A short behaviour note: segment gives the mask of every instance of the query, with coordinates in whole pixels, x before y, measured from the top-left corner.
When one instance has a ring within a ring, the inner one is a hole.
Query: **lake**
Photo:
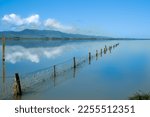
[[[1,77],[0,84],[0,99],[98,99],[102,100],[105,99],[112,100],[123,99],[127,99],[134,94],[139,91],[146,92],[150,92],[150,46],[150,40],[112,40],[114,41],[106,40],[108,41],[100,40],[84,40],[80,41],[64,40],[60,41],[38,40],[6,40],[6,59],[5,63],[0,62],[0,70],[5,72],[6,77],[7,78],[3,79],[1,71],[0,75]],[[13,87],[14,77],[15,73],[18,73],[20,77],[23,93],[22,97],[16,97],[12,96],[13,92]],[[104,49],[106,45],[107,49],[106,53],[101,53],[101,49],[105,50]],[[73,57],[75,57],[76,66],[74,69],[74,61]],[[2,52],[2,45],[0,41],[0,51]],[[89,61],[89,52],[91,52],[91,58]],[[98,55],[96,57],[96,50],[98,51]],[[3,53],[0,53],[1,59]],[[55,66],[55,73],[54,70],[54,64]],[[112,46],[112,49],[108,49]],[[117,44],[117,46],[113,46]]]

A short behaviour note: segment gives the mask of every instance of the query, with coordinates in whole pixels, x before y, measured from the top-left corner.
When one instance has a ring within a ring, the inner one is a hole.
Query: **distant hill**
[[[91,38],[96,39],[100,39],[107,38],[109,37],[97,36],[92,36],[88,35],[76,34],[66,33],[58,31],[50,30],[44,30],[28,29],[24,29],[26,30],[18,31],[4,31],[0,32],[0,36],[1,38],[3,33],[6,38],[19,39],[25,39],[36,38],[53,39],[61,39],[59,38],[66,39],[78,39],[82,38],[89,39]]]

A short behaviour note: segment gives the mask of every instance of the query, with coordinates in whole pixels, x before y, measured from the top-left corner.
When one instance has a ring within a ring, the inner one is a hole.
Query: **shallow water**
[[[146,40],[133,40],[131,41],[71,41],[67,42],[35,41],[29,42],[25,41],[17,42],[6,42],[6,60],[5,64],[6,74],[6,80],[5,84],[1,82],[1,99],[14,99],[10,97],[8,98],[3,98],[6,93],[2,88],[7,87],[2,85],[7,85],[7,80],[12,79],[12,77],[16,72],[20,74],[20,76],[29,76],[26,78],[21,77],[22,81],[27,81],[28,87],[23,89],[23,96],[19,99],[128,99],[128,97],[133,95],[136,92],[140,90],[144,92],[150,91],[150,73],[149,75],[150,67],[150,49],[149,47],[150,41]],[[92,58],[90,65],[88,59],[88,51],[95,55],[97,49],[100,54],[100,49],[105,47],[105,45],[109,46],[117,43],[120,45],[110,51],[105,54],[104,53],[100,56]],[[75,69],[69,69],[64,71],[63,70],[68,66],[72,66],[72,59],[75,55],[77,63],[83,59],[85,59],[85,61]],[[55,77],[50,77],[53,70],[53,65],[58,64],[56,67],[56,71],[63,71],[63,72]],[[34,74],[34,78],[30,77]],[[8,86],[5,90],[9,88]],[[62,62],[67,61],[64,63]]]

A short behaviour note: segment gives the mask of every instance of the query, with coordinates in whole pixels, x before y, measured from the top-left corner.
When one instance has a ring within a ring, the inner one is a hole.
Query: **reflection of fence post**
[[[89,52],[89,65],[91,62],[91,52]]]
[[[18,73],[15,73],[15,81],[16,83],[15,90],[14,94],[18,95],[22,95],[21,87],[19,75]]]
[[[73,61],[74,65],[73,66],[75,70],[76,67],[76,62],[75,57],[73,57]]]
[[[5,68],[5,61],[2,61],[2,72],[3,84],[5,81],[5,75],[6,77]]]
[[[74,68],[73,71],[73,78],[77,77],[76,76],[76,68]]]
[[[56,65],[54,65],[54,79],[56,76]]]

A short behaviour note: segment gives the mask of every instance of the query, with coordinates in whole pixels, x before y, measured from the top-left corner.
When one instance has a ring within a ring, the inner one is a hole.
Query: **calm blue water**
[[[5,65],[6,69],[6,76],[12,76],[16,72],[20,74],[27,74],[33,72],[37,70],[46,68],[55,64],[68,60],[70,61],[74,56],[77,58],[87,57],[89,51],[95,55],[95,51],[105,47],[105,45],[109,46],[114,44],[119,43],[119,46],[118,46],[110,52],[108,52],[97,58],[93,58],[90,64],[87,62],[73,70],[67,71],[62,75],[58,76],[53,80],[49,78],[41,83],[36,85],[31,85],[30,89],[26,89],[21,99],[129,99],[127,98],[140,90],[144,92],[150,92],[150,73],[149,75],[150,67],[150,47],[149,49],[150,41],[143,40],[145,41],[137,40],[139,41],[89,41],[63,42],[55,41],[57,42],[45,41],[34,41],[30,42],[26,41],[18,42],[7,42],[6,53],[6,61]],[[46,74],[41,76],[41,78],[46,77],[50,77]]]
[[[75,42],[69,41],[39,41],[41,40],[35,41],[29,41],[23,40],[25,41],[7,41],[6,44],[7,45],[6,48],[6,73],[8,76],[13,75],[17,72],[22,73],[28,73],[37,70],[45,68],[55,64],[60,63],[69,59],[71,59],[75,56],[78,57],[87,56],[88,52],[88,51],[95,52],[95,48],[103,47],[105,43],[104,41],[100,41],[98,44],[97,41],[90,42],[92,41],[73,41]],[[2,47],[0,45],[0,52]],[[1,52],[0,55],[1,57]],[[1,62],[0,65],[2,64]]]

